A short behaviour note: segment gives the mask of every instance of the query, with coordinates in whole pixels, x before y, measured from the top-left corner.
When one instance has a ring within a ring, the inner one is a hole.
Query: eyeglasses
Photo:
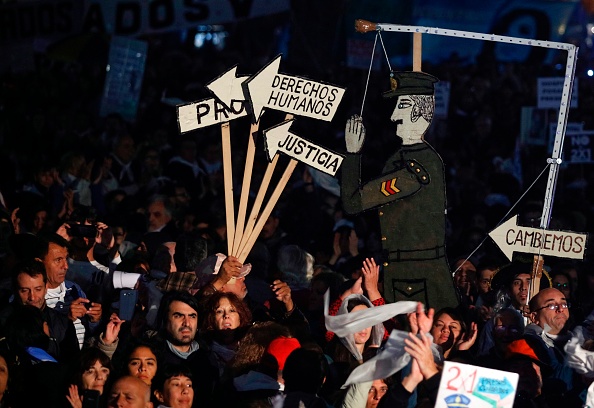
[[[568,309],[571,307],[570,303],[564,303],[558,304],[552,303],[550,304],[549,304],[534,310],[534,311],[531,312],[536,312],[538,311],[546,308],[552,311],[555,311],[559,309],[564,310]]]
[[[566,283],[554,283],[554,287],[557,288],[565,288],[565,289],[569,287],[569,285],[566,281]]]

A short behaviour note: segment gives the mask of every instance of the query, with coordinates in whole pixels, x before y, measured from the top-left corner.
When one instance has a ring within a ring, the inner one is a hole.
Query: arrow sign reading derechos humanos
[[[251,103],[254,119],[258,121],[264,108],[269,108],[296,115],[304,116],[331,122],[346,89],[335,86],[311,80],[278,73],[281,59],[280,55],[242,85],[247,96],[246,99]]]
[[[270,162],[279,151],[287,155],[316,169],[333,176],[335,175],[343,160],[344,156],[327,149],[319,146],[288,131],[294,120],[288,120],[268,129],[263,132],[266,152]]]
[[[583,259],[586,247],[587,234],[580,234],[571,232],[546,230],[538,228],[518,226],[517,224],[518,216],[516,215],[489,233],[491,237],[508,258],[511,262],[514,251],[528,253],[553,256],[562,258]]]
[[[236,67],[233,67],[222,75],[206,86],[216,95],[218,99],[210,98],[187,104],[177,106],[178,124],[181,133],[229,121],[247,115],[247,111],[243,94],[242,85],[250,76],[236,77]]]

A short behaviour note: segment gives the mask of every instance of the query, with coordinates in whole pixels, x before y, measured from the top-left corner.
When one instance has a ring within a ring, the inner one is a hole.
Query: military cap
[[[390,72],[390,81],[391,89],[383,93],[383,98],[390,98],[402,95],[434,95],[434,84],[439,81],[437,78],[427,73],[415,71],[395,72]]]

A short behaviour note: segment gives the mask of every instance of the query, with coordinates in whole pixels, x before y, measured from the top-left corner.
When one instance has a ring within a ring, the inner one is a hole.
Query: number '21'
[[[449,367],[448,373],[455,371],[454,377],[450,379],[447,383],[447,390],[459,391],[462,387],[466,393],[472,393],[474,388],[474,384],[476,379],[477,370],[474,370],[472,374],[469,375],[465,378],[461,378],[461,371],[459,367]],[[467,388],[468,380],[473,379],[470,383],[470,387]]]

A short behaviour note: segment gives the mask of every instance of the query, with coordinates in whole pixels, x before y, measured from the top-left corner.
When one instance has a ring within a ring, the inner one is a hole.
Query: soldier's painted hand
[[[360,152],[364,142],[366,133],[365,128],[363,125],[361,116],[357,115],[353,115],[352,117],[347,120],[345,131],[345,139],[347,152],[352,153],[356,153]]]

